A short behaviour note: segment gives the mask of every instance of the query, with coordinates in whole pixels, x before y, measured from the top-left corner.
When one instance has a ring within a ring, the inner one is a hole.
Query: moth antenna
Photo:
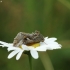
[[[44,43],[47,45],[45,42]]]

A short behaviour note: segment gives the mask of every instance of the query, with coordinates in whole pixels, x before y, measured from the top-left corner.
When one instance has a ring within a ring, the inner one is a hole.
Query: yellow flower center
[[[27,44],[28,47],[31,46],[35,48],[41,45],[39,44],[41,43],[33,43],[31,44]],[[21,49],[23,49],[21,44],[19,47]]]
[[[22,49],[23,49],[22,46],[22,45],[18,47]]]
[[[29,44],[26,46],[33,46],[35,48],[41,45],[39,44],[41,43],[32,43],[34,44]]]

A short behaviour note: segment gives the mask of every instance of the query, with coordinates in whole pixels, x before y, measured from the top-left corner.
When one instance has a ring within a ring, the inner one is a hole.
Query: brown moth
[[[30,33],[20,32],[18,33],[16,37],[15,37],[13,42],[13,46],[21,46],[23,44],[27,45],[30,44],[42,42],[44,41],[44,36],[38,31],[37,31]]]

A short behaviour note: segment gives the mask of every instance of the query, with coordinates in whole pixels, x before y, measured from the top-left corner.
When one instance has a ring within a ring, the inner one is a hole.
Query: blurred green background
[[[8,43],[13,42],[13,40],[17,33],[21,31],[23,32],[27,32],[30,33],[36,31],[34,30],[38,30],[45,36],[51,37],[55,37],[59,40],[56,40],[63,46],[62,49],[55,50],[51,51],[53,50],[49,50],[45,53],[48,53],[49,56],[52,64],[54,68],[54,70],[70,70],[70,0],[2,0],[2,2],[0,2],[0,39],[1,41],[10,42]],[[17,61],[14,56],[12,59],[7,59],[7,57],[9,53],[10,52],[7,52],[6,48],[0,48],[0,70],[30,70],[29,65],[28,56],[23,54],[21,58]],[[34,59],[32,59],[33,63],[32,62],[33,68],[33,70],[45,70],[45,69],[40,59],[40,58],[36,60]],[[45,62],[47,62],[47,60],[45,57]]]

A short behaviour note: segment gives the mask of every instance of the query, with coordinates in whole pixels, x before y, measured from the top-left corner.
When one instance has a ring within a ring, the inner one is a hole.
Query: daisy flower
[[[40,51],[40,52],[45,52],[46,50],[60,49],[61,48],[61,45],[56,42],[57,38],[48,38],[48,37],[46,37],[44,38],[44,42],[36,43],[35,44],[31,44],[31,45],[25,45],[23,44],[20,46],[19,47],[15,47],[13,46],[13,43],[7,43],[2,41],[0,41],[0,43],[1,45],[0,46],[2,46],[2,47],[7,47],[7,49],[8,51],[12,51],[8,56],[8,59],[12,58],[14,56],[16,55],[16,60],[19,60],[19,59],[24,51],[30,51],[30,53],[31,55],[34,59],[37,59],[40,56],[38,55],[38,51]],[[13,50],[13,51],[12,51]]]
[[[8,59],[9,59],[16,55],[16,60],[20,60],[19,59],[24,51],[25,50],[27,50],[26,46],[24,45],[23,45],[19,47],[17,47],[13,46],[13,43],[8,43],[1,41],[0,42],[1,45],[0,46],[5,47],[7,47],[8,52],[11,51],[13,51],[8,55]],[[24,48],[22,47],[24,46]]]
[[[29,49],[27,50],[30,50],[30,52],[33,58],[37,59],[39,57],[38,52],[39,51],[43,52],[47,50],[60,49],[61,47],[61,45],[56,42],[57,38],[51,38],[45,37],[44,40],[44,42],[37,43],[30,46],[25,46]]]

